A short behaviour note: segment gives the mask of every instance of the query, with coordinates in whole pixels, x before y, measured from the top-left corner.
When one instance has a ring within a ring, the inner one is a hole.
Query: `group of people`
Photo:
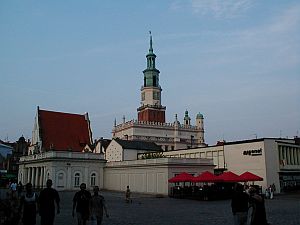
[[[266,214],[265,205],[263,196],[259,194],[259,190],[256,186],[251,186],[250,188],[245,190],[243,185],[237,183],[234,188],[234,192],[232,198],[231,204],[234,221],[234,225],[268,225]]]
[[[36,215],[40,214],[40,225],[53,225],[54,221],[55,215],[60,213],[60,198],[58,193],[52,186],[52,180],[48,179],[46,182],[46,188],[44,189],[38,194],[33,191],[33,187],[31,183],[27,183],[25,186],[25,190],[24,194],[16,195],[18,191],[17,186],[14,182],[10,185],[10,192],[7,192],[7,197],[5,201],[1,201],[1,208],[4,211],[5,217],[1,218],[0,224],[6,225],[18,225],[21,220],[23,225],[36,225]],[[107,210],[104,197],[99,194],[99,187],[95,186],[93,189],[93,195],[91,195],[89,191],[86,190],[86,184],[82,183],[80,186],[80,191],[76,192],[73,198],[73,207],[72,216],[77,218],[78,225],[86,225],[88,220],[90,220],[90,224],[101,225],[103,217],[103,211],[107,217],[109,216]]]
[[[80,191],[76,192],[73,199],[73,207],[72,214],[73,218],[75,215],[75,211],[76,211],[77,221],[78,221],[78,225],[86,225],[86,224],[89,219],[95,223],[93,224],[101,225],[103,217],[103,210],[105,213],[106,217],[109,217],[105,203],[105,200],[103,196],[99,194],[99,187],[97,186],[96,185],[93,189],[93,196],[91,195],[89,191],[86,190],[86,185],[87,184],[83,183],[80,186]]]

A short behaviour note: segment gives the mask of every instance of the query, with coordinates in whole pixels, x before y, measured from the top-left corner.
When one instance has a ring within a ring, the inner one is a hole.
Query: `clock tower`
[[[146,55],[147,61],[147,68],[143,71],[144,75],[144,83],[141,89],[141,106],[137,109],[138,113],[138,121],[153,122],[165,123],[165,113],[166,107],[161,105],[161,94],[162,90],[159,84],[159,75],[160,71],[155,67],[155,62],[156,56],[153,52],[152,41],[152,36],[150,31],[150,46],[148,54]]]

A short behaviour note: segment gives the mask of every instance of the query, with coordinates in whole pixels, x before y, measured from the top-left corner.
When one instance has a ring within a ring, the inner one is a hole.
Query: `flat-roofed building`
[[[251,172],[263,178],[265,180],[256,182],[258,184],[266,188],[273,184],[275,185],[277,192],[289,189],[296,188],[300,189],[300,141],[298,137],[293,139],[273,138],[265,138],[228,142],[222,142],[217,145],[198,148],[189,149],[165,152],[163,154],[168,157],[187,158],[204,158],[213,159],[214,164],[216,165],[215,170],[216,174],[226,170],[231,171],[239,175],[247,171]]]

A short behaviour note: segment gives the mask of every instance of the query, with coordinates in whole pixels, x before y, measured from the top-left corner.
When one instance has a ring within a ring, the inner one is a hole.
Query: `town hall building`
[[[161,97],[162,89],[159,83],[159,76],[160,72],[156,67],[156,56],[153,51],[152,41],[152,37],[150,33],[150,46],[148,54],[146,55],[147,61],[147,68],[143,71],[144,77],[144,82],[141,91],[141,105],[137,108],[138,114],[138,120],[125,121],[124,116],[122,124],[117,124],[115,123],[112,131],[113,137],[126,140],[138,140],[154,142],[162,147],[163,151],[182,149],[205,146],[204,131],[204,116],[200,113],[197,114],[195,120],[195,125],[191,125],[191,119],[186,109],[185,114],[182,124],[178,119],[176,113],[174,122],[167,123],[165,114],[167,108],[161,104]]]

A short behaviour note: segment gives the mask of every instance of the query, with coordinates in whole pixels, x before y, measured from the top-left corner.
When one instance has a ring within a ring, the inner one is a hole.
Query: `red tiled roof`
[[[38,110],[39,121],[39,125],[41,130],[42,148],[46,150],[52,149],[57,150],[70,150],[78,152],[82,151],[86,144],[91,144],[90,132],[89,127],[89,121],[85,120],[85,115],[74,114],[58,112],[48,111],[42,110]]]

